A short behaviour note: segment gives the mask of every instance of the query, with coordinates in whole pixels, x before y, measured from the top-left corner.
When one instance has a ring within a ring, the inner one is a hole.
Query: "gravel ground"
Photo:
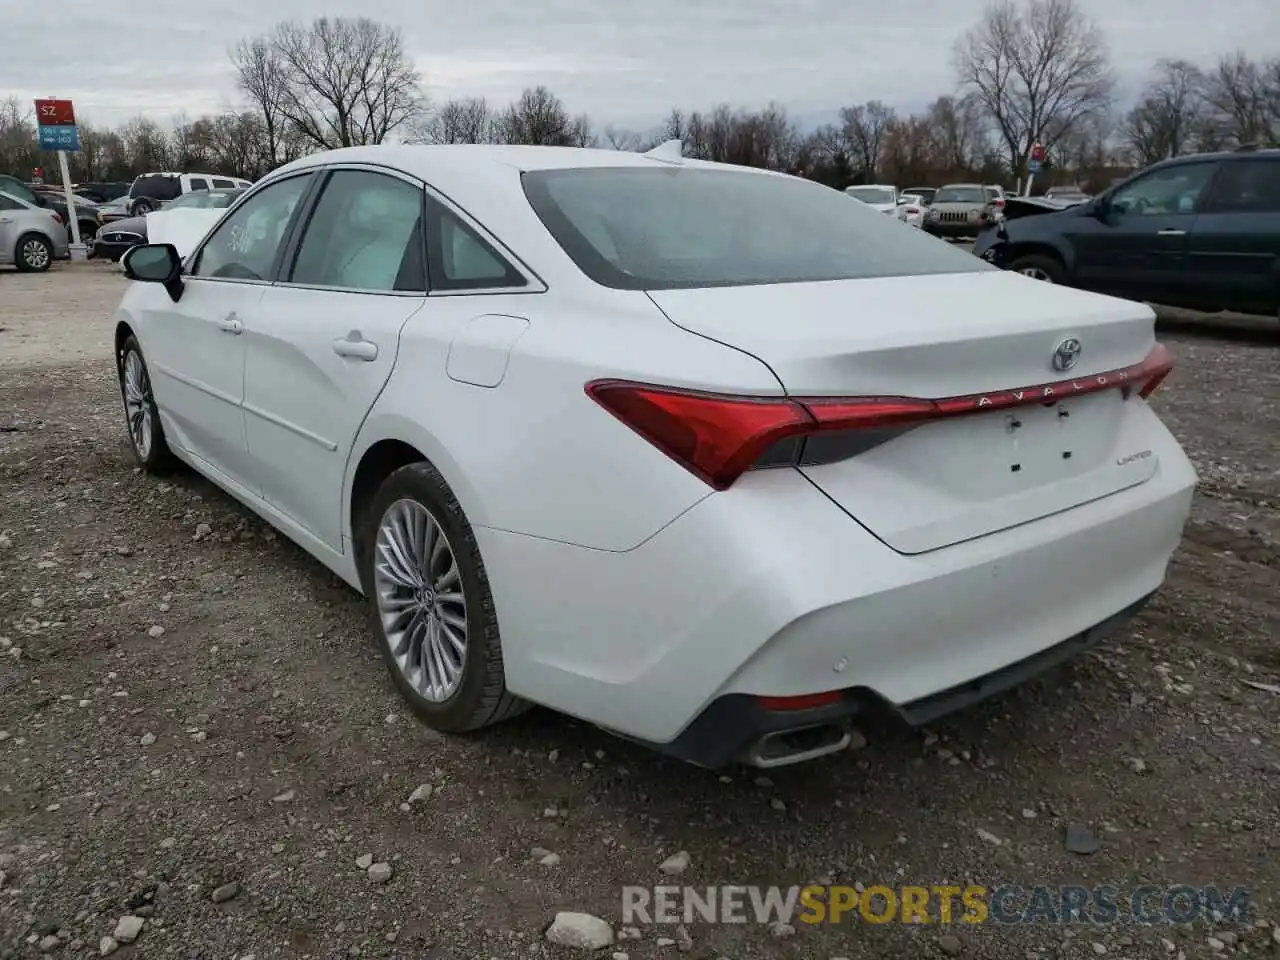
[[[1124,637],[1046,677],[923,731],[869,727],[863,749],[765,777],[740,769],[721,777],[664,759],[544,710],[473,737],[443,738],[421,727],[401,706],[365,630],[362,602],[323,568],[190,472],[162,482],[138,474],[129,458],[109,354],[112,311],[125,282],[105,266],[61,266],[45,276],[0,275],[0,957],[98,956],[124,916],[118,956],[205,958],[288,957],[524,958],[574,956],[542,935],[558,910],[580,910],[619,923],[622,884],[790,884],[816,880],[871,884],[1209,884],[1250,889],[1255,915],[1205,926],[847,924],[784,930],[694,922],[684,931],[648,926],[601,956],[726,958],[1131,957],[1263,955],[1280,950],[1280,907],[1280,452],[1274,323],[1171,314],[1166,338],[1181,360],[1155,402],[1194,460],[1204,483],[1165,589]],[[1085,826],[1101,843],[1093,854],[1070,853],[1063,844],[1068,825]],[[658,866],[683,849],[690,865],[674,880]]]

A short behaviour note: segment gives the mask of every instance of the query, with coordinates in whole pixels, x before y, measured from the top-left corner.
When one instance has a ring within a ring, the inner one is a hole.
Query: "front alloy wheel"
[[[155,402],[148,370],[137,339],[129,335],[122,348],[119,364],[119,381],[131,448],[139,465],[150,473],[164,473],[174,465],[174,459],[166,441]]]
[[[426,507],[412,499],[400,499],[385,511],[375,537],[374,573],[377,608],[392,659],[413,691],[430,703],[444,703],[458,690],[466,663],[468,634],[466,599],[454,551],[442,527]]]

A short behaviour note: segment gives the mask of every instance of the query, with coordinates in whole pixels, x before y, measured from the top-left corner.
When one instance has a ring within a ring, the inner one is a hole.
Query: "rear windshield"
[[[890,204],[896,201],[892,190],[882,188],[860,187],[850,187],[845,190],[846,194],[862,202],[870,204]]]
[[[945,187],[938,190],[934,197],[934,203],[985,203],[987,198],[983,189],[979,187]]]
[[[522,179],[529,203],[563,249],[590,278],[603,285],[623,289],[664,289],[805,282],[893,276],[977,272],[993,268],[967,252],[943,243],[821,185],[796,178],[717,169],[674,167],[653,168],[613,167],[525,172]]]

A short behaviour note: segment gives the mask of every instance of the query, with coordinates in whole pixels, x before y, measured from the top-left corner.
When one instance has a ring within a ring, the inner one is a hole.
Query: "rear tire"
[[[507,691],[496,611],[477,541],[458,501],[439,472],[429,463],[419,461],[396,470],[384,481],[356,524],[357,566],[368,601],[373,631],[392,680],[413,711],[430,727],[443,732],[459,733],[480,729],[522,713],[532,705]]]
[[[1060,285],[1066,283],[1066,273],[1062,264],[1053,257],[1042,255],[1028,255],[1017,259],[1010,265],[1009,270],[1041,281]]]
[[[45,237],[36,233],[28,233],[19,238],[16,248],[15,265],[20,272],[43,272],[48,270],[52,263],[54,255],[52,243]]]

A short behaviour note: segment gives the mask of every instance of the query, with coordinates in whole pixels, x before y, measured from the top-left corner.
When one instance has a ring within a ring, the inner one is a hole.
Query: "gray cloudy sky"
[[[71,96],[83,121],[115,125],[142,111],[162,121],[183,110],[191,115],[227,108],[237,100],[226,51],[238,38],[266,30],[280,19],[362,14],[401,28],[434,100],[477,94],[504,103],[530,84],[545,83],[561,96],[570,110],[641,130],[656,124],[671,106],[758,105],[775,98],[804,120],[823,120],[840,105],[877,98],[910,110],[953,88],[949,51],[957,36],[980,17],[985,0],[566,0],[417,0],[409,5],[391,0],[214,0],[205,4],[150,0],[63,0],[53,6],[14,0],[3,17],[6,40],[0,47],[0,97]],[[1280,0],[1236,0],[1212,5],[1191,0],[1080,0],[1082,7],[1105,28],[1121,78],[1131,90],[1142,82],[1155,59],[1167,56],[1206,62],[1237,47],[1254,56],[1273,55],[1280,30]],[[69,61],[77,66],[64,72],[54,66]],[[66,11],[69,28],[54,22]]]

